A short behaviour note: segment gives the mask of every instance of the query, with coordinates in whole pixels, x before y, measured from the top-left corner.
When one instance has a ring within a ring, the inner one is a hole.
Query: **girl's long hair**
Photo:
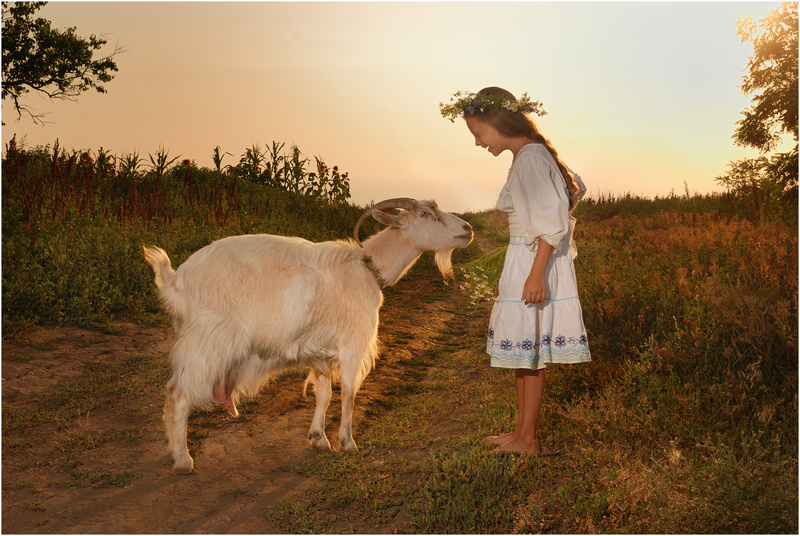
[[[548,139],[541,134],[532,118],[528,116],[502,108],[480,112],[476,111],[472,116],[491,125],[501,134],[508,137],[525,137],[536,143],[540,143],[545,146],[553,158],[566,183],[569,196],[569,208],[570,212],[578,203],[580,188],[574,176],[560,158],[557,152]],[[499,95],[516,102],[514,95],[507,90],[497,87],[488,87],[479,91],[477,95]]]

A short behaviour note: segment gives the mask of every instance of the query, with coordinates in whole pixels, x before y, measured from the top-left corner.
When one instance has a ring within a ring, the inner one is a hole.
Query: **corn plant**
[[[284,157],[281,152],[285,144],[273,141],[271,149],[269,149],[269,160],[266,164],[265,174],[267,180],[267,184],[274,185],[282,187],[279,171],[283,169],[283,163]]]
[[[328,201],[341,203],[350,198],[349,178],[347,173],[340,173],[337,165],[331,170],[321,157],[315,156],[317,172],[308,172],[309,158],[305,158],[297,146],[292,146],[289,151],[284,151],[285,143],[273,142],[271,147],[264,150],[255,144],[242,155],[237,166],[227,168],[231,174],[257,184],[275,187],[306,196],[322,198]],[[215,163],[219,170],[218,152],[218,147],[215,156]]]
[[[155,157],[151,154],[148,155],[151,162],[152,168],[156,173],[157,178],[160,179],[168,167],[174,162],[180,158],[180,155],[169,160],[169,151],[164,149],[163,147],[159,147],[159,149],[156,153]]]
[[[216,146],[214,150],[213,157],[212,156],[216,172],[219,174],[222,172],[221,164],[224,156],[233,156],[229,153],[221,153],[220,146]]]
[[[120,176],[125,177],[137,174],[141,165],[144,161],[139,155],[138,151],[134,151],[131,153],[124,154],[120,160]]]

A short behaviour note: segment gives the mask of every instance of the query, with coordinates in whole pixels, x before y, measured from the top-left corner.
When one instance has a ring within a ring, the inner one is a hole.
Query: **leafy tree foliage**
[[[782,134],[789,133],[798,139],[798,15],[796,2],[786,2],[780,7],[770,12],[757,23],[749,15],[738,20],[738,32],[743,42],[752,42],[753,54],[748,63],[749,75],[744,77],[741,89],[746,94],[761,91],[753,96],[754,106],[742,112],[744,118],[740,120],[734,138],[737,145],[754,147],[763,152],[774,150]]]
[[[42,115],[38,115],[28,106],[19,100],[33,89],[53,99],[75,100],[80,94],[92,88],[101,93],[107,92],[103,84],[112,80],[117,69],[113,56],[123,51],[118,47],[109,55],[95,58],[95,54],[108,42],[104,38],[93,35],[85,39],[75,34],[75,27],[64,30],[53,29],[49,20],[33,17],[47,2],[2,2],[2,99],[11,99],[20,119],[25,113],[38,123],[42,123]]]
[[[753,43],[753,54],[747,65],[748,74],[744,78],[740,87],[745,94],[753,94],[753,105],[742,112],[743,118],[739,120],[733,138],[736,145],[755,148],[763,155],[758,158],[731,162],[728,174],[716,179],[738,197],[762,197],[762,204],[768,204],[771,199],[793,204],[797,202],[798,172],[798,13],[796,2],[785,2],[778,8],[768,13],[757,22],[749,16],[743,17],[737,22],[738,33],[743,42]],[[787,153],[777,153],[768,158],[763,154],[775,151],[782,137],[788,134],[794,136],[795,148]],[[775,193],[765,196],[765,192]]]

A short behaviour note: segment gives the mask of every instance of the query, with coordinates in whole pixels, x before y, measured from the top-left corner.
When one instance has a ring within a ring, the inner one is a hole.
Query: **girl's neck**
[[[516,160],[518,155],[522,148],[528,145],[536,142],[528,138],[521,137],[519,138],[514,138],[509,145],[509,150],[513,153],[513,158],[512,162]]]

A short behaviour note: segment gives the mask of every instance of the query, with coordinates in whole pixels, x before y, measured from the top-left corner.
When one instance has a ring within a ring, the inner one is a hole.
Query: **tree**
[[[777,197],[796,202],[798,183],[798,13],[796,2],[785,2],[778,8],[769,12],[756,23],[750,16],[741,17],[737,23],[738,33],[742,41],[752,43],[753,53],[747,64],[747,72],[740,87],[744,94],[753,94],[753,105],[742,112],[743,118],[739,120],[733,138],[736,145],[755,148],[762,154],[759,158],[731,162],[729,174],[717,178],[718,182],[724,185],[733,193],[743,196],[745,192],[750,192],[751,196],[762,195],[766,191],[778,191]],[[782,137],[788,134],[793,135],[795,148],[787,153],[775,153],[768,160],[764,155],[776,149]]]
[[[76,100],[80,94],[92,88],[101,93],[107,93],[103,84],[111,81],[118,69],[113,57],[124,50],[118,47],[109,55],[94,58],[96,54],[107,42],[104,38],[92,35],[86,39],[76,35],[74,26],[63,31],[51,28],[51,22],[43,18],[34,18],[35,12],[42,8],[47,2],[2,2],[2,99],[10,98],[20,119],[26,113],[36,123],[42,123],[42,117],[19,100],[33,89],[53,99]]]
[[[749,75],[743,77],[741,88],[746,95],[762,90],[753,96],[754,106],[741,113],[745,117],[737,122],[738,126],[734,135],[735,144],[742,146],[751,146],[762,152],[772,151],[776,146],[782,134],[790,133],[798,140],[798,15],[796,2],[786,2],[776,9],[768,13],[757,23],[749,16],[741,17],[737,24],[739,35],[743,42],[751,42],[753,46],[753,55],[748,62]]]

